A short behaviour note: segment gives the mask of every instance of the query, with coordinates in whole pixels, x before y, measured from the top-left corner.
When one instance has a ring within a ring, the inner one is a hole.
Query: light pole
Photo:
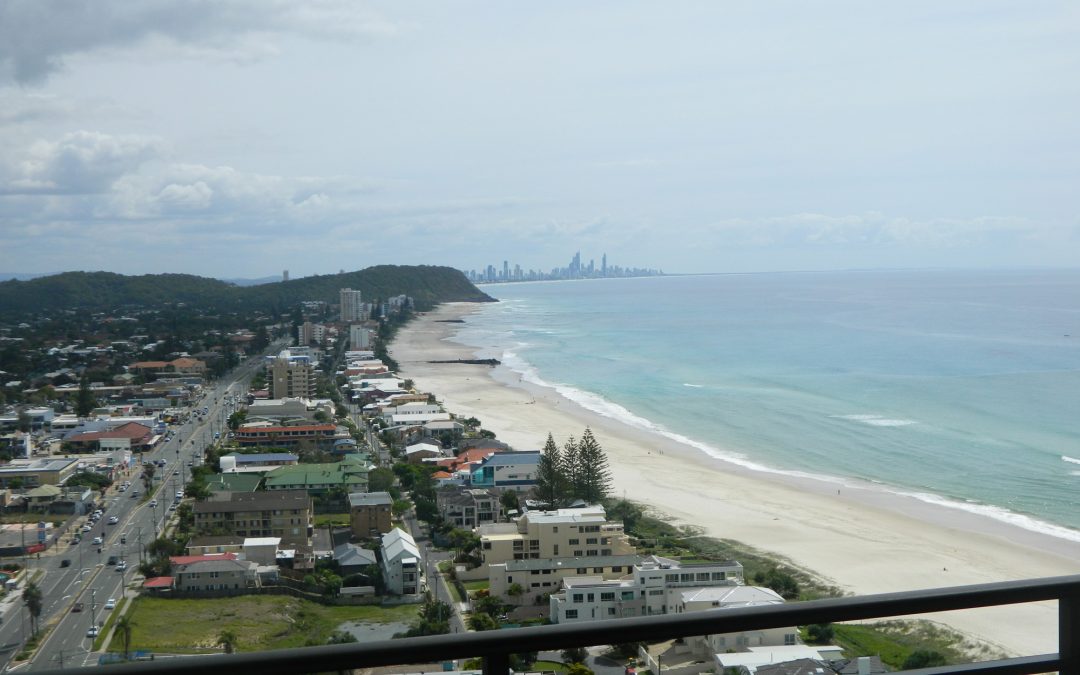
[[[91,611],[92,622],[91,623],[92,626],[96,626],[96,589],[91,589],[92,596]]]

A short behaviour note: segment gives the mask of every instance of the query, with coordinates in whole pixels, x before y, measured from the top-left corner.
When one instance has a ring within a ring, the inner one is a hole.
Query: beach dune
[[[448,339],[462,326],[446,320],[465,319],[477,306],[454,302],[419,317],[402,330],[390,349],[403,377],[411,378],[420,390],[435,394],[451,413],[475,417],[516,449],[540,449],[550,431],[560,444],[571,434],[577,437],[590,426],[607,453],[613,476],[614,495],[641,502],[681,523],[696,525],[713,537],[736,540],[781,557],[852,594],[865,594],[1080,573],[1080,543],[1033,532],[971,513],[938,506],[855,481],[832,482],[757,471],[707,456],[699,450],[586,410],[547,387],[532,385],[505,367],[430,362],[502,356],[482,353]],[[929,617],[1017,656],[1057,651],[1057,603],[1030,604],[946,613]]]

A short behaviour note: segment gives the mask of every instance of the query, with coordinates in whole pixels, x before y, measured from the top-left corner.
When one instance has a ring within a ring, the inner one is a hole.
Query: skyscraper
[[[361,295],[361,291],[344,288],[339,291],[340,301],[340,308],[341,320],[344,322],[351,322],[362,321],[364,318],[364,307]]]

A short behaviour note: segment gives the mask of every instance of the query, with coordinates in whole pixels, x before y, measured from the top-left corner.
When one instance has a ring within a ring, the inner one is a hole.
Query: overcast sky
[[[443,264],[465,269],[503,261],[544,269],[567,264],[572,255],[680,272],[945,266],[1080,266],[1080,4],[1068,1],[746,2],[444,2],[324,0],[110,1],[5,0],[0,5],[0,273],[106,269],[125,273],[186,272],[218,277],[300,276],[386,264]]]

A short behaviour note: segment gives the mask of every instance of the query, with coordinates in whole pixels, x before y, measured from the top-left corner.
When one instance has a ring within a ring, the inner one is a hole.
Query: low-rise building
[[[381,549],[383,573],[386,592],[393,595],[406,596],[418,596],[423,590],[423,570],[421,554],[412,536],[399,528],[395,528],[383,536]]]
[[[62,485],[73,475],[78,472],[81,460],[74,458],[56,458],[52,459],[42,459],[14,461],[0,467],[0,487],[10,487],[14,485],[33,488],[42,485]]]
[[[540,451],[517,451],[515,452],[497,452],[487,457],[471,469],[471,485],[478,488],[499,489],[508,489],[520,492],[525,492],[535,488],[540,457]]]
[[[528,511],[513,523],[482,525],[477,529],[481,542],[481,555],[485,564],[489,565],[513,560],[576,557],[591,557],[634,554],[636,551],[624,531],[622,522],[609,521],[602,506],[595,505],[579,508],[570,508],[547,511]]]
[[[203,534],[230,534],[242,537],[280,537],[285,544],[310,548],[310,540],[313,531],[312,516],[312,499],[306,491],[299,490],[284,491],[243,493],[231,492],[212,493],[209,500],[194,503],[193,508],[196,531]]]
[[[172,573],[175,590],[182,592],[212,594],[216,592],[242,590],[259,586],[258,565],[253,561],[222,558],[218,560],[202,560],[174,566]]]
[[[304,490],[313,495],[324,494],[334,489],[340,489],[349,492],[366,492],[368,485],[368,473],[373,467],[367,457],[360,454],[346,456],[340,461],[331,463],[311,464],[301,464],[278,467],[267,473],[264,480],[264,486],[267,491],[294,490]]]
[[[337,427],[333,424],[316,424],[289,426],[281,426],[269,424],[253,424],[242,426],[234,431],[234,440],[242,447],[282,447],[289,448],[307,445],[314,448],[329,449],[336,439]]]
[[[517,605],[532,605],[542,601],[549,595],[561,590],[563,580],[571,577],[593,575],[605,580],[622,578],[630,574],[634,566],[644,560],[643,556],[633,555],[601,556],[589,558],[550,558],[515,560],[489,565],[488,572],[490,593]],[[510,592],[515,584],[520,588],[520,594]]]
[[[600,575],[593,574],[564,578],[562,590],[550,596],[550,620],[555,623],[675,613],[685,611],[687,598],[704,590],[719,589],[723,591],[752,588],[743,586],[743,567],[738,562],[730,561],[685,564],[672,559],[650,556],[634,566],[630,574],[618,579],[605,579]],[[724,595],[732,603],[744,603],[750,601],[750,595],[759,599],[768,594],[782,602],[782,598],[767,588],[754,591],[737,591],[735,595]],[[691,606],[697,610],[702,606],[691,601]],[[703,597],[715,598],[705,593]]]
[[[393,500],[390,494],[386,492],[358,492],[349,494],[350,522],[352,533],[358,538],[372,538],[389,532],[392,528],[391,521]]]
[[[444,520],[456,527],[471,530],[483,525],[497,522],[500,508],[499,500],[491,491],[453,486],[448,486],[436,490],[436,502],[438,511]]]

